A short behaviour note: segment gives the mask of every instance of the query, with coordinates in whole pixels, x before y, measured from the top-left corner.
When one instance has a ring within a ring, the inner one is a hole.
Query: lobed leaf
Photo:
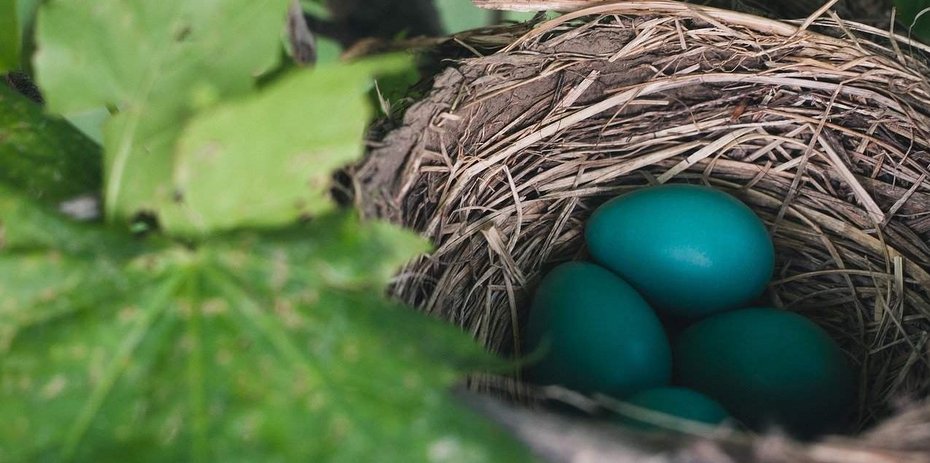
[[[365,94],[371,84],[372,69],[390,69],[406,65],[407,60],[391,59],[356,65],[335,65],[292,74],[255,95],[242,100],[224,104],[196,116],[186,128],[179,143],[174,173],[174,196],[157,207],[164,212],[165,229],[185,233],[202,233],[240,227],[268,227],[292,223],[299,217],[319,215],[333,207],[329,192],[331,173],[361,156],[364,135],[370,116]]]
[[[0,312],[0,332],[15,331],[0,348],[0,399],[5,419],[0,420],[0,461],[123,461],[127,462],[236,461],[524,461],[526,453],[484,421],[453,404],[445,390],[466,370],[495,363],[466,336],[449,326],[384,301],[379,289],[399,264],[426,248],[421,240],[384,224],[363,224],[351,215],[332,214],[293,230],[270,233],[242,232],[211,240],[197,249],[168,247],[137,255],[61,260],[63,254],[36,245],[30,250],[0,249],[0,295],[13,295]],[[29,272],[18,271],[12,264],[29,263]],[[40,312],[50,316],[29,319]]]

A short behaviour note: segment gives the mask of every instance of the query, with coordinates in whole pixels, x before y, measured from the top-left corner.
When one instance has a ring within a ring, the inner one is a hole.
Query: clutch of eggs
[[[802,316],[774,308],[746,308],[764,292],[774,270],[774,247],[764,224],[746,205],[728,194],[706,187],[687,185],[667,185],[641,189],[610,200],[595,211],[586,226],[585,237],[593,262],[568,262],[555,267],[539,282],[525,329],[526,347],[541,357],[526,371],[529,380],[542,384],[559,384],[584,393],[605,393],[643,407],[687,419],[712,424],[723,422],[727,415],[753,429],[762,430],[775,425],[803,438],[834,430],[846,419],[854,398],[854,377],[840,348],[822,329]],[[672,319],[692,325],[670,341],[660,319]],[[637,424],[628,418],[621,421]]]

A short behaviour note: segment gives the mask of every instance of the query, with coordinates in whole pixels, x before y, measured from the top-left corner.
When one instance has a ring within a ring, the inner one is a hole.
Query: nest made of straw
[[[668,1],[640,1],[597,5],[544,22],[495,54],[457,61],[434,79],[432,91],[407,111],[401,126],[376,142],[367,159],[352,171],[356,202],[367,216],[385,218],[416,230],[435,242],[435,252],[409,265],[397,279],[392,293],[413,306],[459,325],[495,353],[520,355],[520,331],[536,281],[553,264],[585,256],[582,235],[585,220],[601,202],[631,189],[664,182],[701,183],[727,191],[749,204],[770,228],[777,251],[777,269],[770,290],[775,305],[810,316],[836,338],[860,372],[859,406],[854,431],[890,414],[900,400],[925,398],[930,390],[930,90],[925,47],[874,28],[843,21],[825,9],[806,21],[788,22]]]

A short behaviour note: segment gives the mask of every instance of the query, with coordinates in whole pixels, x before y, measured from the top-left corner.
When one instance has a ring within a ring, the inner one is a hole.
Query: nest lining
[[[728,191],[750,205],[773,233],[778,265],[769,292],[776,305],[809,316],[838,340],[860,372],[858,411],[852,432],[891,414],[899,401],[926,397],[930,391],[930,83],[927,62],[919,45],[861,24],[845,22],[825,10],[805,21],[790,23],[673,2],[653,1],[599,5],[542,24],[493,55],[461,60],[435,78],[431,93],[408,110],[401,127],[387,134],[352,173],[357,203],[367,216],[390,219],[432,239],[437,249],[404,269],[391,290],[398,298],[462,327],[492,351],[511,356],[520,355],[520,331],[536,281],[553,264],[586,257],[582,235],[585,220],[600,203],[631,189],[666,182],[700,183]]]

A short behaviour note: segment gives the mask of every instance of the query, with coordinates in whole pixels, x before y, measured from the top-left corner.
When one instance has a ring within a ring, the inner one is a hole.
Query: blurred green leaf
[[[377,461],[527,461],[526,452],[481,419],[455,405],[444,390],[466,370],[495,363],[466,336],[449,326],[384,301],[379,294],[388,275],[412,255],[425,250],[423,241],[384,224],[361,224],[353,215],[335,214],[322,217],[308,226],[269,234],[239,233],[216,239],[197,250],[169,247],[142,253],[120,253],[124,246],[102,233],[97,237],[110,248],[91,261],[42,246],[0,248],[0,403],[4,404],[0,430],[0,461],[243,462],[333,461],[340,462]],[[9,221],[9,201],[0,193],[0,224]]]
[[[290,223],[300,217],[317,215],[333,207],[328,193],[332,172],[362,155],[364,132],[371,117],[365,95],[371,84],[371,70],[390,70],[407,64],[407,59],[382,60],[355,65],[332,65],[292,74],[252,97],[222,105],[198,115],[185,130],[180,141],[174,172],[174,190],[179,196],[158,206],[164,213],[163,226],[173,232],[204,234],[219,229],[274,226]]]
[[[930,0],[894,0],[898,21],[910,28],[909,31],[912,36],[926,43],[930,43],[930,12],[924,14],[918,18],[917,16],[924,10],[930,7]]]
[[[31,72],[31,65],[30,61],[35,50],[35,37],[34,39],[36,13],[42,0],[12,0],[16,5],[19,30],[20,44],[20,66],[23,71],[27,72]]]
[[[0,182],[21,189],[34,198],[53,203],[79,195],[98,192],[101,185],[102,162],[100,148],[65,121],[44,114],[40,106],[11,90],[6,85],[0,84]]]
[[[305,12],[313,16],[320,18],[325,19],[330,17],[329,11],[326,7],[323,0],[300,0],[300,3]]]
[[[446,390],[467,372],[500,365],[458,329],[384,300],[384,287],[402,264],[428,248],[422,239],[385,223],[363,223],[351,212],[333,212],[326,191],[332,170],[359,156],[368,114],[366,95],[373,74],[407,69],[409,61],[392,59],[318,68],[267,82],[260,92],[254,82],[276,62],[288,0],[215,0],[207,2],[124,0],[48,0],[39,14],[36,68],[51,109],[75,120],[107,107],[104,138],[105,195],[110,219],[125,219],[142,210],[159,214],[170,232],[200,234],[198,242],[154,241],[113,232],[100,224],[76,224],[34,198],[50,195],[46,180],[34,194],[23,172],[0,182],[0,422],[0,461],[243,462],[337,461],[525,461],[527,452],[481,419],[457,407]],[[58,174],[67,179],[80,165],[62,166]],[[1,161],[14,166],[33,155]],[[93,117],[84,129],[93,134]],[[312,221],[294,219],[314,213]]]
[[[0,0],[0,74],[19,68],[21,47],[20,28],[18,22],[17,4],[16,0]]]
[[[486,26],[490,24],[491,16],[490,11],[476,7],[470,0],[434,0],[442,21],[447,32],[454,33],[462,31]]]
[[[24,31],[29,29],[34,22],[37,10],[42,0],[11,0],[16,6],[16,13],[20,29]]]
[[[341,45],[335,40],[321,36],[317,36],[317,65],[325,65],[339,62],[343,50]]]
[[[184,122],[197,110],[226,97],[245,94],[253,88],[254,78],[275,64],[288,0],[229,0],[205,2],[192,2],[181,0],[53,0],[43,5],[38,24],[39,51],[35,60],[38,81],[46,96],[50,110],[68,115],[107,106],[120,112],[105,125],[104,138],[106,177],[105,202],[109,219],[126,219],[141,210],[152,210],[158,198],[165,200],[173,195],[170,183],[173,148]]]
[[[22,191],[0,183],[0,252],[52,248],[69,255],[80,255],[92,260],[98,253],[110,252],[111,247],[107,240],[125,240],[124,236],[119,238],[108,231],[102,231],[85,224],[80,224],[62,216],[49,205],[38,202]],[[127,247],[126,241],[121,241],[120,249]],[[109,237],[101,240],[101,236]]]
[[[535,18],[538,12],[517,12],[509,11],[504,13],[504,19],[508,21],[522,22],[529,21]],[[547,15],[551,17],[555,15],[551,12],[547,12]]]
[[[75,223],[59,215],[46,205],[35,202],[22,192],[0,184],[0,294],[0,353],[4,353],[18,332],[63,316],[74,311],[85,301],[101,302],[105,300],[108,288],[124,279],[113,262],[130,258],[139,252],[139,244],[122,236],[84,224]],[[2,450],[0,461],[5,461]]]
[[[469,0],[435,0],[435,3],[447,32],[454,33],[487,26],[492,23],[493,11],[479,8]],[[536,16],[537,12],[514,12],[509,11],[501,13],[503,21],[523,22],[531,20]],[[555,13],[549,12],[550,18]]]
[[[104,140],[103,135],[103,129],[104,123],[111,117],[110,113],[104,106],[79,112],[72,112],[66,116],[66,120],[85,135],[99,145],[102,145]]]

